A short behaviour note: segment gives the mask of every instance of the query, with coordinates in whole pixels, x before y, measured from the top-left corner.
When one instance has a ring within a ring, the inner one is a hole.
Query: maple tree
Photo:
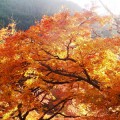
[[[91,11],[85,11],[72,15],[67,11],[62,12],[51,16],[43,16],[43,18],[40,22],[36,22],[36,26],[32,26],[26,31],[19,31],[15,33],[4,38],[4,43],[0,45],[0,116],[2,119],[17,120],[17,119],[22,120],[30,119],[41,120],[46,120],[64,118],[69,118],[85,120],[86,118],[91,120],[98,119],[109,120],[116,119],[116,120],[120,118],[120,66],[120,39],[118,35],[114,36],[110,38],[102,38],[101,36],[97,36],[93,39],[91,36],[91,32],[94,28],[90,26],[95,23],[99,23],[103,26],[110,21],[110,17],[106,16],[102,17]]]

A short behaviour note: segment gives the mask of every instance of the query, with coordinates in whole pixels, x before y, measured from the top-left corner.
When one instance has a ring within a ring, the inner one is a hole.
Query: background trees
[[[16,29],[17,28],[19,30],[27,30],[30,26],[34,24],[34,21],[39,20],[41,19],[43,15],[47,14],[48,15],[52,15],[60,11],[63,5],[67,8],[71,10],[72,11],[81,11],[82,9],[76,4],[70,1],[66,0],[19,0],[21,1],[15,0],[2,0],[0,3],[0,28],[7,26],[11,21],[10,20],[11,16],[17,23]]]
[[[93,24],[98,23],[102,26],[103,25],[110,20],[110,17],[101,17],[90,11],[86,11],[79,13],[75,13],[74,15],[70,15],[68,11],[64,11],[64,12],[56,14],[53,16],[44,16],[40,22],[37,22],[35,26],[31,26],[26,32],[19,31],[5,38],[5,42],[0,46],[0,57],[1,61],[0,68],[0,113],[2,119],[17,119],[24,120],[32,116],[36,116],[31,119],[42,120],[47,119],[49,120],[53,118],[55,119],[63,117],[66,118],[84,119],[88,118],[92,120],[95,119],[103,119],[107,120],[112,119],[118,119],[120,116],[120,89],[119,91],[120,83],[120,66],[119,68],[120,62],[119,54],[120,50],[120,41],[119,36],[113,36],[110,38],[103,38],[95,32],[96,38],[92,39],[91,34]]]

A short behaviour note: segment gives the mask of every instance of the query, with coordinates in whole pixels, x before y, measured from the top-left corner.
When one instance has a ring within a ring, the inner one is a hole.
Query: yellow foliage
[[[4,114],[2,119],[4,120],[8,120],[8,119],[13,112],[17,110],[17,107],[14,107],[14,108],[10,110],[6,113]]]

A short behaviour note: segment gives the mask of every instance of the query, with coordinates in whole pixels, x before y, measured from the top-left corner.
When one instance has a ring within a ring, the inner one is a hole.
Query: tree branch
[[[86,79],[80,76],[76,75],[73,73],[66,73],[61,70],[55,69],[57,70],[55,70],[48,65],[40,62],[39,63],[50,71],[56,74],[68,77],[71,77],[79,79],[79,81],[82,80],[86,80]]]
[[[98,85],[98,81],[96,80],[91,80],[90,76],[85,68],[83,66],[83,71],[87,78],[86,82],[90,84],[99,90],[100,90],[100,86]],[[95,83],[95,81],[96,81],[96,82]]]
[[[57,107],[61,104],[68,101],[68,100],[72,100],[72,98],[70,96],[62,100],[52,107],[45,112],[38,120],[45,120],[43,119],[45,115]]]
[[[81,116],[74,116],[66,115],[61,113],[57,113],[59,114],[65,118],[77,118]]]
[[[35,108],[33,108],[29,110],[23,115],[23,120],[25,120],[27,116],[31,111],[36,110],[38,109]]]
[[[49,120],[53,118],[63,109],[65,105],[68,101],[65,101],[62,105],[57,112],[56,112],[51,116],[46,120]]]
[[[71,42],[69,42],[68,46],[67,46],[67,56],[65,58],[60,58],[59,56],[56,55],[54,55],[48,51],[44,50],[44,49],[42,49],[47,54],[53,57],[54,58],[46,59],[46,60],[38,60],[38,61],[47,61],[51,59],[63,60],[63,61],[66,61],[68,60],[73,62],[76,62],[76,60],[73,59],[73,58],[69,58],[69,47]],[[71,40],[70,40],[71,41]]]
[[[97,84],[96,83],[98,82],[94,82],[95,80],[91,80],[89,75],[88,74],[88,73],[84,67],[83,69],[85,74],[87,78],[87,79],[73,73],[69,73],[61,71],[62,70],[56,70],[58,69],[55,70],[48,65],[40,62],[40,64],[46,68],[50,71],[54,73],[55,74],[57,74],[63,76],[75,78],[78,80],[76,81],[82,81],[82,80],[88,83],[93,86],[99,90],[100,90],[100,86]],[[96,80],[96,81],[97,81],[98,80]],[[46,82],[47,82],[47,81],[46,80]],[[53,81],[53,83],[54,83],[54,82]]]
[[[17,115],[20,120],[25,120],[22,118],[22,114],[21,109],[22,105],[21,102],[18,106],[18,115]]]

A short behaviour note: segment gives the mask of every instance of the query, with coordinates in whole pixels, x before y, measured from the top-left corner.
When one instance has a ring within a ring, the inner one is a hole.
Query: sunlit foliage
[[[93,28],[91,26],[96,23],[103,25],[109,22],[110,17],[99,17],[95,12],[86,11],[72,15],[67,11],[62,12],[51,16],[43,16],[43,18],[40,22],[36,22],[36,26],[31,26],[26,32],[20,31],[8,36],[7,37],[8,31],[5,34],[4,43],[0,44],[0,115],[1,119],[18,120],[34,119],[35,120],[54,119],[56,120],[60,118],[71,118],[81,120],[89,119],[92,120],[101,120],[99,119],[108,120],[117,120],[120,116],[120,57],[120,40],[119,36],[114,36],[110,38],[104,38],[100,36],[96,36],[96,38],[91,38],[91,33]]]

